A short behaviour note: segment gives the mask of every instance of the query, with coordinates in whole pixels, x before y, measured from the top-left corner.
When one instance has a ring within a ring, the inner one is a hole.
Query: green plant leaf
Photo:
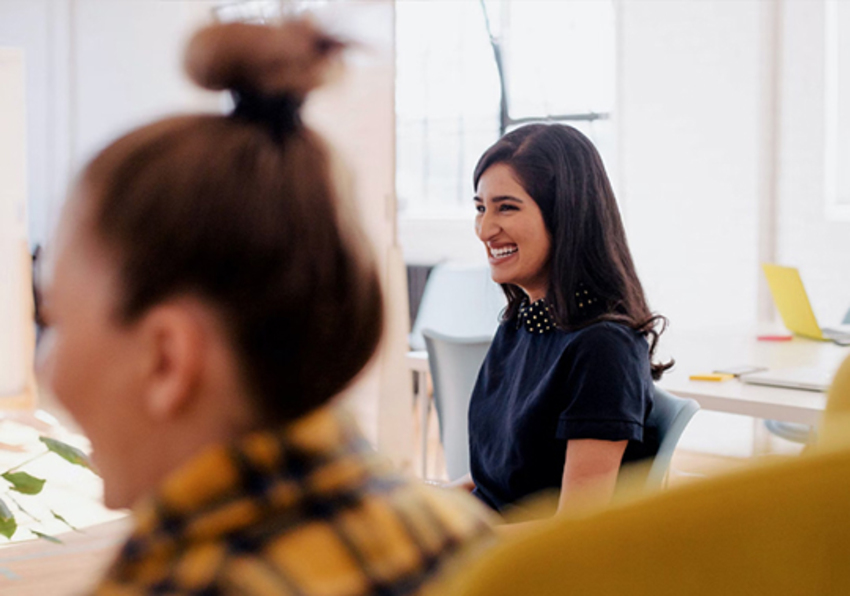
[[[72,530],[76,532],[81,532],[79,529],[67,521],[64,517],[60,515],[55,511],[51,510],[51,514],[52,514],[54,518],[61,522],[65,525]]]
[[[23,507],[20,502],[13,497],[11,493],[7,493],[7,496],[22,513],[26,515],[33,520],[41,524],[44,523],[40,519]]]
[[[6,521],[15,518],[11,511],[6,504],[1,498],[0,500],[0,521]]]
[[[34,530],[30,530],[33,534],[37,536],[37,537],[56,544],[64,544],[61,540],[53,536]]]
[[[0,499],[0,535],[2,535],[9,539],[13,536],[17,528],[17,523],[13,514],[6,504]]]
[[[46,481],[35,477],[25,472],[7,472],[2,474],[2,478],[12,484],[12,490],[16,491],[23,494],[31,495],[35,495],[41,492]]]
[[[89,456],[79,449],[61,441],[47,437],[42,436],[38,438],[51,452],[55,453],[70,463],[84,467],[94,472],[94,468]]]

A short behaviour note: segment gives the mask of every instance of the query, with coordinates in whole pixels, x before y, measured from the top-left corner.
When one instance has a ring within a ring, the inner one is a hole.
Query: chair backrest
[[[654,392],[654,404],[647,423],[649,427],[657,429],[659,444],[659,449],[650,466],[646,481],[646,489],[657,489],[663,487],[667,476],[674,451],[688,423],[700,408],[699,404],[695,400],[676,397],[656,386]]]
[[[469,401],[482,363],[491,343],[491,336],[475,337],[458,337],[446,335],[429,329],[422,330],[429,357],[429,363],[433,380],[434,400],[439,422],[440,436],[444,451],[447,469],[450,479],[454,480],[463,476],[469,472],[468,419]]]
[[[421,331],[427,328],[439,333],[460,337],[493,337],[498,326],[500,315],[506,304],[506,299],[499,285],[492,281],[488,266],[447,262],[436,265],[428,278],[420,304],[418,313],[410,334],[410,347],[414,350],[425,350],[425,344]]]

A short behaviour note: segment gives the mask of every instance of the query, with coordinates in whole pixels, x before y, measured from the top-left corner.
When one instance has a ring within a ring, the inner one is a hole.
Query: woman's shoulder
[[[643,335],[638,331],[624,324],[610,321],[601,321],[574,331],[570,346],[574,349],[608,353],[615,351],[623,351],[632,352],[636,350],[644,352],[648,349],[648,345]]]

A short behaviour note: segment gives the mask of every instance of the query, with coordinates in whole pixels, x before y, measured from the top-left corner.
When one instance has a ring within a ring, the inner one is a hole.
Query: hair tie
[[[300,110],[303,100],[289,94],[271,96],[258,94],[248,91],[232,90],[232,94],[235,106],[231,116],[236,119],[240,119],[266,127],[271,133],[274,139],[279,142],[287,135],[301,126]]]

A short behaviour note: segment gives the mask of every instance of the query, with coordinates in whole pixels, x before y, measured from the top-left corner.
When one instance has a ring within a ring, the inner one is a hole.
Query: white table
[[[826,404],[826,394],[818,392],[746,384],[737,379],[723,382],[689,381],[689,375],[709,372],[727,367],[741,365],[763,366],[772,369],[806,366],[822,367],[836,370],[843,359],[850,355],[850,349],[831,343],[796,337],[790,341],[758,341],[756,331],[746,332],[701,330],[679,333],[672,331],[664,335],[658,351],[658,358],[665,360],[671,356],[677,361],[675,367],[663,376],[657,385],[675,395],[696,399],[703,409],[796,423],[816,425]]]
[[[663,335],[656,358],[665,361],[672,356],[676,361],[675,367],[664,375],[658,386],[677,396],[695,399],[703,409],[816,426],[825,407],[826,397],[825,393],[745,384],[737,379],[723,382],[689,381],[689,375],[709,372],[726,367],[742,365],[762,366],[773,369],[803,366],[816,366],[837,369],[842,360],[850,355],[850,347],[842,347],[833,343],[799,338],[781,342],[757,341],[757,331],[709,330],[683,331],[670,330]],[[428,357],[425,351],[408,352],[406,360],[409,369],[417,379],[417,399],[420,415],[422,458],[421,468],[425,474],[427,419],[430,411],[430,398],[427,391]]]

